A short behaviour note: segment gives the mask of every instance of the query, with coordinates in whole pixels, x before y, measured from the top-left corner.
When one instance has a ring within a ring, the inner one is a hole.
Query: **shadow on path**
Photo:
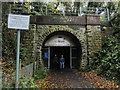
[[[98,88],[96,86],[92,84],[83,77],[77,74],[77,72],[75,72],[76,70],[67,69],[63,69],[61,70],[50,70],[50,71],[46,80],[48,81],[46,82],[48,82],[46,86],[48,87],[46,88]]]

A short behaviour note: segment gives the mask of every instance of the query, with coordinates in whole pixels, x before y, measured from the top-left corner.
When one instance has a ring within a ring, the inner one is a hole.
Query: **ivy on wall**
[[[119,58],[120,54],[120,47],[118,43],[117,45],[117,38],[114,36],[109,36],[105,37],[102,48],[103,49],[96,54],[97,58],[94,60],[94,64],[93,64],[92,68],[96,68],[98,73],[98,74],[102,75],[101,74],[108,78],[108,79],[112,79],[116,81],[116,83],[120,84],[120,73],[119,75],[120,71],[120,56]]]

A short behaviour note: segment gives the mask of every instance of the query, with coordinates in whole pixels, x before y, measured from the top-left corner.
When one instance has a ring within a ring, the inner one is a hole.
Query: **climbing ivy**
[[[94,65],[93,67],[97,69],[98,74],[101,74],[105,76],[109,79],[112,79],[117,81],[117,83],[120,83],[120,74],[119,76],[120,70],[120,56],[119,58],[120,54],[120,47],[118,43],[117,45],[117,40],[115,36],[108,36],[107,38],[106,36],[104,41],[102,50],[100,51],[96,54],[97,58],[95,60],[93,65]]]

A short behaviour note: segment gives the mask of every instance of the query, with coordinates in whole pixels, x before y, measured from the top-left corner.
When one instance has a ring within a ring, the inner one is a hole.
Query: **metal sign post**
[[[19,75],[19,62],[20,50],[20,30],[18,30],[17,33],[17,49],[16,62],[16,82],[15,87],[18,88],[18,87],[19,81],[18,83]]]
[[[15,88],[18,88],[19,86],[19,64],[20,50],[20,30],[25,29],[29,29],[29,24],[30,16],[26,15],[21,15],[9,14],[8,19],[8,28],[17,29],[18,29],[17,34],[17,49],[16,62],[16,77],[15,84]]]

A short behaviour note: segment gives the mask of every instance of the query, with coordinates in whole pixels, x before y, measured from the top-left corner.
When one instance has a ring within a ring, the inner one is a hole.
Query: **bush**
[[[41,68],[35,72],[34,77],[36,79],[44,79],[47,75],[48,69],[45,67],[43,67]]]
[[[97,54],[97,58],[94,62],[94,66],[95,65],[97,69],[97,73],[100,74],[101,74],[105,76],[109,79],[117,80],[117,82],[120,82],[120,73],[119,75],[120,71],[120,46],[118,45],[117,44],[117,39],[113,36],[109,36],[108,38],[107,36],[104,42],[102,50],[98,53]]]
[[[34,80],[35,79],[31,78],[28,80],[26,81],[22,79],[24,78],[21,78],[19,84],[19,88],[39,88],[37,87],[39,86],[35,85]]]

